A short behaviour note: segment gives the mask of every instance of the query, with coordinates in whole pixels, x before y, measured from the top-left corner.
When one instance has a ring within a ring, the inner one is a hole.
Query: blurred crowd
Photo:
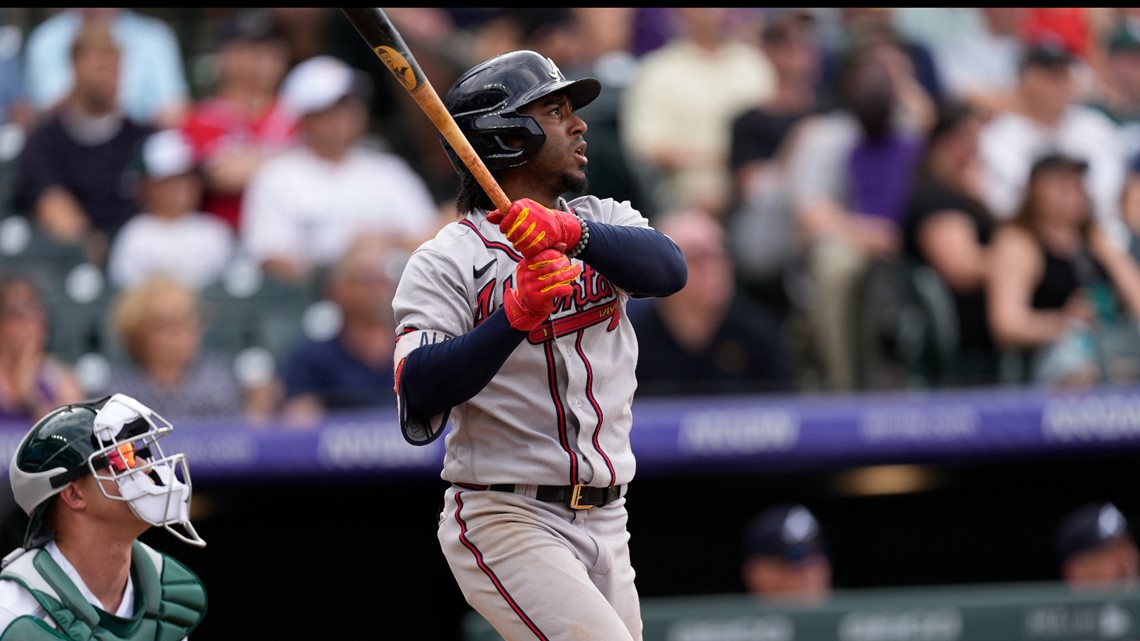
[[[549,56],[569,76],[601,79],[603,94],[585,109],[591,193],[630,201],[681,245],[689,264],[689,286],[669,299],[634,302],[630,312],[640,336],[639,392],[646,395],[830,391],[1025,384],[1071,387],[1136,382],[1140,370],[1140,10],[1124,8],[599,8],[483,9],[451,7],[387,9],[428,78],[441,94],[465,68],[498,53],[525,47]],[[336,8],[148,9],[122,8],[0,9],[0,373],[0,417],[33,417],[52,406],[114,388],[174,416],[234,416],[312,426],[329,411],[393,405],[391,295],[407,253],[454,219],[457,179],[432,124]]]

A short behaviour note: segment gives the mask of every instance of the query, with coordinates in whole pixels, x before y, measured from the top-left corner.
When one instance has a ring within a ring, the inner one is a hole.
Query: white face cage
[[[190,522],[189,511],[192,488],[188,465],[184,454],[165,455],[158,441],[174,430],[171,423],[133,398],[122,394],[114,394],[97,413],[93,427],[96,438],[104,446],[89,457],[87,463],[103,494],[111,500],[126,501],[135,515],[147,523],[164,528],[180,540],[199,547],[207,545]],[[109,488],[117,488],[118,494],[113,493]]]

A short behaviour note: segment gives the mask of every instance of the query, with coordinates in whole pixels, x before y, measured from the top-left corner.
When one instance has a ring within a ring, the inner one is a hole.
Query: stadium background
[[[643,467],[630,498],[632,547],[641,592],[645,598],[740,593],[738,535],[755,508],[782,500],[810,503],[828,534],[838,589],[1047,581],[1058,579],[1051,538],[1054,524],[1069,508],[1092,499],[1112,500],[1134,521],[1140,512],[1135,486],[1140,426],[1140,403],[1125,390],[1115,437],[1101,440],[1094,428],[1071,447],[1002,446],[1001,421],[978,424],[976,437],[987,449],[951,448],[939,454],[934,437],[918,447],[860,459],[824,450],[797,452],[792,466],[781,466],[778,451],[761,464],[722,465],[717,461],[670,451]],[[443,488],[434,459],[408,466],[377,459],[350,470],[329,470],[315,452],[305,474],[279,468],[257,456],[227,460],[223,451],[220,463],[195,466],[195,525],[210,545],[201,551],[182,546],[159,530],[146,535],[146,541],[183,559],[202,576],[209,588],[210,612],[194,641],[242,638],[338,638],[457,639],[467,609],[439,553],[434,531]],[[141,10],[170,20],[191,52],[208,40],[209,26],[226,13],[221,9],[177,8]],[[828,403],[840,423],[860,424],[865,397],[833,399],[803,395],[757,401],[809,410],[819,403]],[[257,433],[262,448],[278,447],[277,436],[237,421],[202,427],[202,434]],[[718,400],[680,399],[690,411],[719,410]],[[20,19],[34,25],[49,10],[23,9]],[[357,421],[387,424],[392,419],[386,414],[361,416]],[[20,426],[4,426],[6,453]],[[1037,404],[1011,393],[1010,403]],[[968,404],[969,390],[955,393]]]

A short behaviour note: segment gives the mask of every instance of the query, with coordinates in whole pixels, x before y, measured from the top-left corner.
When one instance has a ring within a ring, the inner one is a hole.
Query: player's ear
[[[74,509],[85,509],[87,502],[85,489],[81,488],[77,481],[74,481],[65,486],[58,496],[58,500],[68,507]]]

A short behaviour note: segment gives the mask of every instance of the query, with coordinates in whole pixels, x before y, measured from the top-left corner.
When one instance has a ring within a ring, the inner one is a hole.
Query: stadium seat
[[[5,273],[20,272],[34,275],[42,286],[48,286],[47,281],[62,282],[73,268],[87,262],[87,257],[81,245],[60,243],[42,232],[24,216],[19,214],[11,214],[0,219],[0,267]]]
[[[14,123],[0,123],[0,218],[4,218],[17,210],[15,199],[15,182],[14,178],[19,157],[24,145],[26,134],[23,127]]]
[[[84,262],[72,267],[63,278],[43,280],[43,290],[50,323],[49,350],[65,361],[73,364],[83,355],[91,353],[108,355],[114,353],[114,346],[108,342],[109,309],[114,294],[107,282],[101,269],[94,264]]]
[[[234,354],[251,347],[265,347],[276,360],[303,335],[302,322],[304,309],[315,300],[314,288],[308,284],[298,284],[280,281],[267,276],[255,263],[238,259],[227,270],[219,281],[203,289],[201,295],[207,323],[203,346],[219,349]]]
[[[927,388],[948,385],[956,381],[958,337],[957,315],[952,296],[940,277],[929,268],[908,258],[874,261],[858,284],[851,316],[855,334],[854,352],[857,390]]]

